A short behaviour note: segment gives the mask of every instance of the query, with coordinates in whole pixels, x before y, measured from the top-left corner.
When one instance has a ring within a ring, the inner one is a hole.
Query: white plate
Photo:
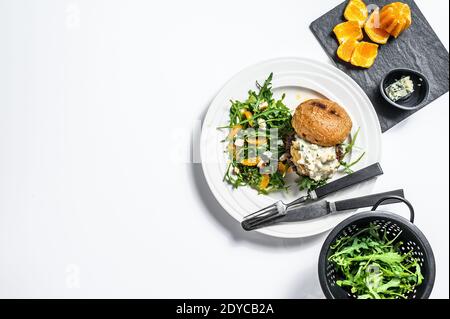
[[[358,170],[381,160],[381,131],[377,115],[369,99],[360,87],[348,76],[332,66],[307,59],[299,58],[281,58],[264,62],[248,68],[244,70],[231,79],[222,89],[211,104],[204,120],[200,144],[202,165],[206,180],[213,194],[225,210],[239,222],[247,215],[271,204],[280,199],[287,203],[303,195],[293,183],[289,193],[275,193],[268,195],[260,195],[253,189],[246,187],[235,190],[223,180],[227,162],[227,156],[225,152],[225,144],[220,142],[229,134],[227,130],[216,129],[228,123],[230,103],[230,99],[245,100],[249,89],[255,89],[255,81],[263,82],[272,71],[273,73],[273,91],[276,98],[286,93],[285,105],[293,109],[306,99],[317,97],[325,97],[335,101],[345,108],[353,120],[353,132],[361,128],[356,145],[367,153],[354,169]],[[258,230],[258,232],[272,236],[284,238],[296,238],[310,236],[327,231],[349,216],[350,213],[343,213],[309,221],[278,225]],[[370,194],[376,180],[372,180],[330,196],[330,200],[342,199]],[[337,174],[336,178],[342,177]]]

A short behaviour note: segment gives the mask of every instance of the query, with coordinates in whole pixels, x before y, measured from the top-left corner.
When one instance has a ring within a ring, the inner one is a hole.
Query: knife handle
[[[356,172],[329,183],[317,189],[310,194],[313,199],[314,197],[321,198],[333,193],[354,185],[358,184],[376,177],[382,175],[383,173],[382,169],[379,163],[376,163]]]
[[[362,197],[345,200],[334,202],[335,211],[342,211],[349,210],[374,206],[380,199],[392,196],[396,196],[404,198],[404,192],[402,189],[397,190],[383,193],[375,194]],[[400,202],[400,200],[393,199],[383,202],[383,204],[389,204],[396,203]]]

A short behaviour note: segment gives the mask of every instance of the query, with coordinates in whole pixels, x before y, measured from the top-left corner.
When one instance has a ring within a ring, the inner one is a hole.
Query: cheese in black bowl
[[[424,75],[416,71],[408,69],[396,69],[389,72],[383,79],[380,85],[380,90],[383,97],[386,101],[390,105],[403,110],[412,110],[420,108],[426,102],[429,92],[429,83]]]

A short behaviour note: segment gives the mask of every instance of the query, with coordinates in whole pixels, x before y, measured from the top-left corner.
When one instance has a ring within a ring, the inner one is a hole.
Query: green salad
[[[274,191],[287,189],[284,178],[289,167],[279,160],[279,155],[285,153],[284,141],[293,130],[291,124],[292,115],[288,107],[283,103],[284,95],[278,100],[274,99],[271,87],[273,74],[270,74],[262,86],[256,82],[257,92],[250,90],[246,101],[231,101],[229,120],[229,125],[225,127],[231,129],[227,139],[228,144],[229,164],[223,179],[235,188],[242,186],[249,186],[264,194]]]
[[[401,233],[401,231],[393,240],[388,240],[386,230],[382,230],[380,226],[371,223],[369,227],[352,236],[346,236],[341,238],[331,247],[332,253],[328,260],[335,265],[342,280],[337,280],[336,284],[347,290],[361,299],[392,299],[399,298],[406,299],[418,286],[422,284],[424,278],[422,274],[420,264],[418,259],[413,257],[412,251],[404,252],[400,249],[404,243],[400,241],[396,242]]]

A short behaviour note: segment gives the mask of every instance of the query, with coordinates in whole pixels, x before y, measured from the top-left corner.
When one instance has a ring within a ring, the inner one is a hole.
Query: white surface
[[[381,130],[377,115],[370,101],[365,93],[352,79],[336,68],[324,63],[302,58],[279,58],[259,63],[243,70],[236,75],[222,88],[209,107],[203,122],[200,146],[201,160],[205,178],[213,194],[222,207],[239,222],[247,215],[281,200],[285,203],[289,203],[300,197],[305,196],[307,192],[299,192],[293,177],[287,185],[291,187],[289,192],[278,192],[264,196],[249,187],[236,189],[223,182],[223,177],[228,165],[228,153],[223,152],[227,146],[223,142],[230,131],[216,129],[229,122],[230,99],[243,101],[248,99],[248,89],[255,89],[255,79],[262,83],[268,75],[273,72],[272,90],[276,99],[285,94],[284,103],[293,111],[301,102],[313,98],[328,98],[344,106],[352,119],[353,124],[352,135],[360,128],[362,133],[358,137],[357,145],[360,151],[349,155],[348,163],[354,161],[362,154],[363,150],[367,150],[366,156],[353,168],[355,171],[381,161]],[[313,236],[329,230],[351,215],[349,212],[303,222],[283,224],[256,230],[261,233],[280,238],[299,238]],[[370,194],[376,184],[376,178],[328,197],[329,200],[352,198]],[[332,178],[337,179],[346,175],[338,173]]]
[[[197,148],[191,151],[192,137],[198,138],[200,120],[211,100],[230,77],[245,67],[260,61],[281,56],[300,56],[329,61],[308,28],[310,22],[340,1],[318,0],[306,5],[301,1],[160,1],[157,6],[153,1],[49,1],[0,0],[0,205],[0,297],[238,297],[322,298],[316,271],[318,254],[325,236],[296,240],[283,240],[243,232],[233,218],[224,213],[212,197],[202,176],[200,165],[189,164],[191,157],[197,158]],[[418,211],[416,221],[433,246],[437,263],[436,284],[432,298],[449,298],[449,139],[449,99],[447,94],[382,136],[384,175],[377,184],[377,192],[403,187]],[[448,49],[448,0],[416,0]],[[435,152],[430,165],[424,165],[418,145],[425,145]],[[271,269],[278,274],[258,280]]]

